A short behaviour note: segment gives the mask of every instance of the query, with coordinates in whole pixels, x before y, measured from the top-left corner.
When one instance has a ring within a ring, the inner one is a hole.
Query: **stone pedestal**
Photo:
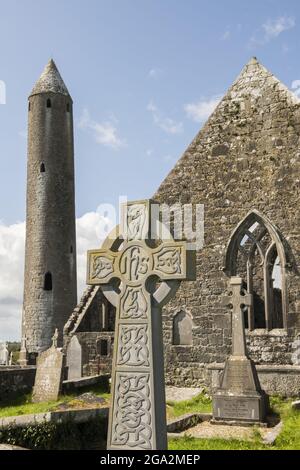
[[[28,365],[27,352],[26,350],[21,350],[20,353],[18,361],[18,363],[21,367],[26,366]]]
[[[222,374],[220,386],[213,395],[213,423],[227,422],[237,422],[241,424],[260,424],[265,422],[266,414],[268,410],[268,397],[261,388],[255,367],[253,361],[245,356],[230,356],[227,360]]]

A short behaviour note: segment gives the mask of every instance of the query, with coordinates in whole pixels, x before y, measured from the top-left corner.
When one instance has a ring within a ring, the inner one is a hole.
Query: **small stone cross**
[[[54,334],[52,338],[52,347],[53,347],[57,348],[58,344],[58,337],[59,335],[58,330],[56,327]]]
[[[231,294],[222,298],[222,304],[225,306],[231,306],[232,310],[232,356],[246,356],[247,354],[245,336],[244,320],[243,307],[247,307],[252,305],[253,301],[252,294],[241,294],[242,286],[242,278],[238,277],[231,277],[229,283],[229,289],[231,290]]]
[[[88,250],[87,284],[101,285],[104,295],[116,308],[116,318],[114,352],[113,356],[111,402],[108,433],[108,449],[137,450],[167,449],[165,394],[161,308],[175,293],[181,280],[188,279],[186,243],[174,241],[170,235],[170,240],[158,244],[151,239],[151,200],[130,202],[121,206],[121,227],[114,239],[108,237],[100,250]],[[157,281],[162,283],[157,287]]]

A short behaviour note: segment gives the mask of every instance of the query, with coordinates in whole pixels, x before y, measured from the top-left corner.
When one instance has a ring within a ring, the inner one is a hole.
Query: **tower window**
[[[71,245],[70,248],[70,252],[72,255],[73,251],[73,245]]]
[[[32,110],[31,109],[31,103],[29,101],[28,106],[28,111]]]
[[[45,172],[45,164],[43,163],[41,163],[40,168],[40,172],[43,173]]]
[[[44,290],[47,291],[51,291],[52,289],[52,274],[49,272],[47,272],[44,277]]]
[[[51,108],[52,106],[51,99],[48,98],[47,101],[47,108]]]
[[[67,112],[70,112],[70,105],[71,104],[67,103],[66,108]]]

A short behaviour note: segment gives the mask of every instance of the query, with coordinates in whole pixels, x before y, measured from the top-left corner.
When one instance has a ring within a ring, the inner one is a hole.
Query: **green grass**
[[[92,386],[94,387],[83,388],[76,393],[67,395],[61,395],[57,401],[53,401],[37,403],[32,403],[32,398],[31,394],[24,395],[20,395],[4,400],[0,401],[0,418],[14,416],[29,414],[43,413],[56,410],[59,405],[66,403],[72,407],[80,407],[80,402],[78,399],[78,395],[87,392],[91,392],[98,396],[102,396],[108,403],[110,395],[106,390],[98,386]]]
[[[222,439],[200,439],[189,437],[182,437],[184,438],[172,439],[170,440],[168,446],[169,450],[267,450],[268,447],[258,442],[246,441],[239,440],[235,439],[228,440]]]
[[[167,402],[167,412],[168,418],[173,418],[189,413],[210,413],[212,409],[212,402],[210,397],[206,393],[201,393],[190,400],[186,400],[178,402],[170,401]]]
[[[0,416],[1,418],[20,415],[41,413],[50,411],[58,406],[58,402],[51,402],[31,403],[31,395],[26,395],[21,397],[20,397],[15,401],[20,403],[19,404],[1,405],[0,410]]]
[[[271,405],[274,411],[279,413],[280,417],[283,422],[283,427],[282,431],[276,440],[275,444],[274,449],[281,450],[287,449],[288,450],[300,450],[300,410],[291,410],[291,404],[292,400],[283,400],[278,397],[272,397],[271,401]]]
[[[283,422],[283,428],[280,434],[277,438],[274,445],[271,446],[263,444],[257,430],[253,428],[253,439],[250,441],[234,439],[199,439],[186,436],[169,440],[169,449],[172,450],[300,450],[300,411],[292,410],[291,405],[292,400],[285,400],[279,397],[272,397],[270,402],[273,412],[278,414]],[[177,404],[176,410],[182,409],[184,413],[190,412],[191,408],[195,411],[194,407],[195,401],[200,398],[200,407],[202,412],[202,400],[199,396],[188,402],[181,402]]]
[[[256,428],[253,428],[253,437],[251,441],[232,439],[199,439],[186,436],[169,440],[169,450],[272,450],[300,450],[300,412],[291,409],[291,404],[292,400],[285,400],[279,397],[272,397],[270,401],[273,412],[278,414],[283,422],[283,427],[282,431],[276,440],[273,446],[264,445]],[[77,395],[87,392],[93,392],[95,395],[103,397],[109,403],[110,395],[106,390],[98,386],[94,386],[86,389],[82,389],[76,394],[60,396],[58,401],[54,402],[31,403],[31,395],[18,396],[5,401],[0,402],[0,417],[4,417],[53,411],[62,403],[66,403],[72,407],[80,407],[80,402]],[[184,414],[196,412],[201,413],[207,413],[211,412],[211,398],[206,394],[202,393],[192,399],[179,402],[173,402],[169,401],[167,404],[167,412],[169,420]]]

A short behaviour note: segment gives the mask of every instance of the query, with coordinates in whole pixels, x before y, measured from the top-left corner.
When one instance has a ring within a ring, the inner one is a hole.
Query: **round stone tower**
[[[29,96],[28,117],[27,209],[24,295],[22,329],[22,335],[26,340],[26,347],[30,362],[34,361],[36,354],[48,348],[52,343],[51,339],[57,327],[59,334],[58,344],[62,344],[63,327],[77,303],[76,268],[75,202],[74,191],[74,164],[72,99],[53,60],[50,60]]]

